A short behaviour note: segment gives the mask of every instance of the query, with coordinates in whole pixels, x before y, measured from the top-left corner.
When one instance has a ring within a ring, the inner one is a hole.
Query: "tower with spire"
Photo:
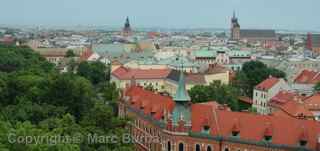
[[[236,40],[236,41],[240,39],[240,24],[238,22],[238,17],[237,19],[236,14],[234,10],[233,12],[233,16],[231,20],[231,40]]]
[[[132,31],[129,19],[128,15],[127,17],[124,25],[124,27],[122,31],[122,35],[125,37],[131,36],[132,35]]]
[[[176,127],[175,131],[184,132],[191,128],[191,99],[186,89],[185,78],[184,72],[183,69],[183,63],[181,63],[181,68],[179,77],[178,88],[177,88],[175,96],[174,95],[173,99],[175,102],[175,107],[172,113],[171,120],[173,121],[171,121],[174,127]]]

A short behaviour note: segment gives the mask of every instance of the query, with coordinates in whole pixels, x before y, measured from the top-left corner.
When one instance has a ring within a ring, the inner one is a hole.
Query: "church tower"
[[[233,16],[231,20],[231,40],[240,40],[240,24],[239,26],[238,20],[236,16],[235,11],[233,12]]]
[[[125,37],[132,36],[132,31],[129,19],[129,17],[127,17],[125,22],[124,27],[122,31],[122,35]]]
[[[185,78],[185,74],[184,76],[183,68],[180,72],[179,80],[178,85],[175,96],[174,95],[173,99],[175,102],[175,107],[172,114],[172,123],[174,127],[176,127],[175,131],[182,132],[187,132],[191,127],[191,99],[186,89]]]

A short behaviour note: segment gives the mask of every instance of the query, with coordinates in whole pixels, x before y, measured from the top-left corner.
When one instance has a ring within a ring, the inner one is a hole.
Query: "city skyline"
[[[12,11],[12,7],[5,7],[0,10],[0,24],[11,25],[73,26],[77,25],[90,26],[122,27],[125,21],[125,17],[129,16],[132,28],[147,27],[176,28],[229,28],[233,10],[235,9],[241,28],[258,28],[277,29],[300,30],[320,30],[320,21],[315,18],[314,15],[320,2],[316,0],[300,1],[293,2],[289,0],[275,1],[277,0],[252,0],[242,1],[238,0],[216,1],[205,0],[197,1],[193,0],[187,1],[178,0],[174,1],[165,0],[159,1],[152,0],[128,1],[122,0],[118,1],[86,0],[70,0],[66,1],[62,0],[51,1],[47,0],[35,0],[31,1],[25,0],[14,0],[3,2],[4,5],[16,7],[16,11]]]

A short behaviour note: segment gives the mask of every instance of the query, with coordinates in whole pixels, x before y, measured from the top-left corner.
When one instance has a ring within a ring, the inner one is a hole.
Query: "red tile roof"
[[[301,102],[300,103],[296,101],[288,101],[290,102],[286,102],[285,104],[278,107],[280,109],[272,114],[275,116],[289,117],[287,116],[289,116],[297,118],[308,119],[314,119],[313,116],[314,116],[311,111],[308,110],[305,105]]]
[[[294,81],[295,83],[302,84],[315,84],[319,82],[320,82],[320,72],[310,71],[312,70],[303,70],[296,78]]]
[[[81,61],[85,61],[89,59],[89,58],[94,52],[90,49],[92,48],[86,48],[84,52],[82,52],[81,56],[80,54],[80,59]]]
[[[281,116],[259,115],[241,112],[232,112],[225,108],[220,108],[219,104],[215,102],[209,102],[205,103],[191,104],[191,121],[192,125],[191,130],[193,132],[202,132],[204,126],[210,126],[210,135],[217,136],[222,136],[228,138],[232,133],[233,130],[238,130],[240,139],[259,142],[263,140],[265,135],[271,135],[273,144],[296,146],[301,139],[307,139],[307,148],[315,149],[317,145],[317,140],[320,133],[320,123],[315,121],[307,120],[299,120],[299,119]],[[151,115],[154,119],[159,120],[168,112],[172,113],[175,106],[175,104],[172,98],[153,93],[153,92],[145,90],[141,87],[133,86],[128,89],[124,94],[125,96],[129,96],[128,103],[130,103],[133,108],[142,110],[147,115]]]
[[[130,87],[125,93],[125,95],[130,97],[129,101],[130,101],[131,106],[136,109],[141,109],[142,106],[143,108],[144,114],[149,115],[152,113],[153,118],[157,120],[162,120],[160,119],[164,116],[165,112],[171,113],[173,111],[175,104],[172,98],[166,96],[162,96],[153,92],[145,90],[141,87],[135,86],[134,87]]]
[[[307,108],[312,111],[320,111],[320,93],[318,93],[314,94],[315,95],[309,97],[304,101],[305,103],[306,108]]]
[[[200,74],[188,74],[186,77],[186,82],[189,84],[199,84],[197,85],[201,84],[205,84],[206,83],[204,75]]]
[[[118,78],[118,79],[125,80],[129,80],[133,77],[136,79],[161,79],[166,78],[169,74],[171,70],[169,69],[147,69],[149,70],[143,69],[134,69],[126,68],[122,66],[123,67],[120,67],[114,71],[113,70],[112,75]]]
[[[259,90],[268,90],[273,87],[273,86],[279,82],[279,79],[274,77],[269,77],[269,78],[265,80],[258,84],[255,88]]]
[[[241,96],[237,98],[242,102],[249,104],[253,104],[253,100],[250,98],[245,96]]]
[[[310,148],[316,148],[318,135],[320,134],[320,123],[315,121],[307,120],[300,120],[293,118],[265,115],[259,115],[241,112],[234,112],[223,110],[215,109],[209,106],[198,104],[192,105],[192,132],[201,132],[203,128],[203,121],[209,121],[210,130],[210,134],[217,136],[230,137],[234,128],[236,124],[239,131],[240,138],[246,140],[257,141],[261,141],[264,139],[264,135],[272,135],[272,144],[283,144],[295,146],[299,143],[301,134],[304,129],[308,137],[308,142],[307,146]],[[305,130],[303,127],[307,127]]]
[[[305,97],[293,92],[289,92],[289,91],[284,90],[279,92],[275,95],[275,96],[271,98],[270,103],[272,105],[276,105],[274,106],[281,105],[282,105],[290,101],[302,101],[306,98]]]

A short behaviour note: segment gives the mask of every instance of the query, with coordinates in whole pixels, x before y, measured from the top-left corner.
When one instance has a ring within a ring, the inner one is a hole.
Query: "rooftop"
[[[259,90],[268,90],[273,87],[273,86],[279,82],[279,79],[274,77],[269,77],[269,78],[265,80],[258,84],[255,88]]]

